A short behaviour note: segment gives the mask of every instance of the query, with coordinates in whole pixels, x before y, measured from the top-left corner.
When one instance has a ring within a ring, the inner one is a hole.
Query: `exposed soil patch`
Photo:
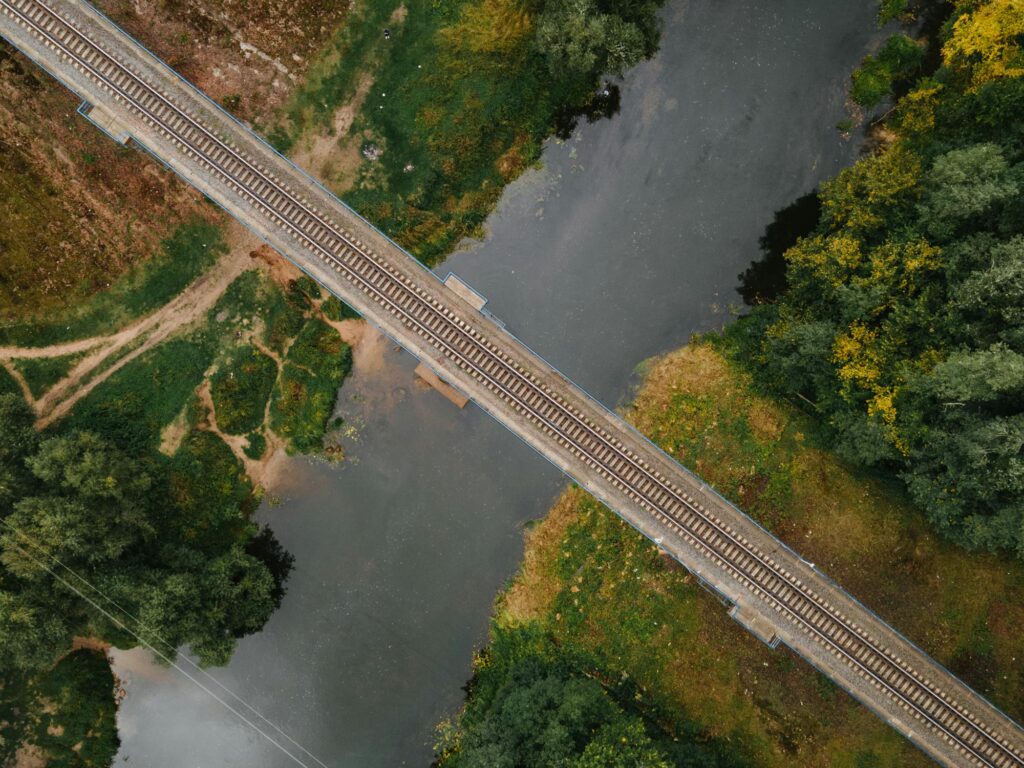
[[[351,6],[347,0],[180,0],[176,3],[157,0],[99,0],[100,8],[187,79],[244,120],[258,122],[269,116],[288,96],[305,71],[309,59],[344,20]]]
[[[363,159],[360,153],[361,135],[350,135],[353,123],[373,84],[373,79],[367,72],[360,77],[353,97],[337,109],[329,129],[304,137],[292,153],[295,162],[329,186],[337,195],[349,190],[355,182]]]
[[[181,221],[194,214],[209,218],[218,216],[199,195],[140,152],[118,146],[77,114],[76,98],[11,47],[0,40],[0,221],[0,281],[6,286],[0,294],[0,321],[42,314],[109,285],[114,278],[155,251],[160,241]]]

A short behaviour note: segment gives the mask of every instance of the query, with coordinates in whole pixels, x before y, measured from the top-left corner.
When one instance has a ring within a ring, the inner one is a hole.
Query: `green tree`
[[[588,743],[580,756],[568,763],[569,768],[672,768],[672,764],[647,734],[642,722],[636,718],[631,719],[602,726]]]
[[[655,12],[658,6],[654,3],[623,3],[621,7],[612,4],[606,9],[596,0],[547,0],[537,24],[536,41],[539,50],[546,56],[551,71],[560,76],[588,78],[605,73],[620,74],[651,54],[656,43],[652,41],[651,29],[656,30]]]
[[[91,433],[75,432],[70,435],[52,438],[43,442],[36,454],[25,461],[45,493],[20,499],[7,519],[7,528],[0,536],[0,560],[13,573],[22,578],[44,577],[53,564],[48,557],[74,568],[93,568],[102,562],[117,559],[130,547],[152,536],[155,530],[149,520],[146,499],[152,480],[140,462],[133,461]]]
[[[51,665],[62,650],[69,646],[73,632],[67,622],[48,605],[35,603],[30,596],[0,589],[0,677],[5,677],[13,672],[45,669]]]
[[[29,482],[30,475],[24,460],[34,452],[38,444],[38,435],[34,428],[34,414],[21,397],[15,394],[0,394],[0,517],[6,516],[12,502]]]
[[[965,148],[954,150],[937,157],[925,180],[926,193],[921,205],[920,218],[924,230],[938,241],[948,240],[964,222],[983,214],[993,205],[1018,197],[1019,183],[1016,173],[1012,173],[1000,147],[992,143],[984,143]]]
[[[917,74],[924,58],[924,47],[902,33],[889,37],[876,56],[867,56],[852,76],[851,97],[856,104],[869,109],[875,106],[891,93],[896,82],[905,81]]]

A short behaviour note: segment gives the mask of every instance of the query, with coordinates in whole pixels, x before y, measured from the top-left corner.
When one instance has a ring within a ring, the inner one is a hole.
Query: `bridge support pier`
[[[123,146],[127,144],[131,138],[131,133],[127,126],[123,123],[111,112],[100,106],[94,105],[87,101],[83,101],[77,112],[119,144]]]

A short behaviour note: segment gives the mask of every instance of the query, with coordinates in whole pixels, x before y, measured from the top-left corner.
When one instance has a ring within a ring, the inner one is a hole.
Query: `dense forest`
[[[6,759],[55,702],[45,691],[56,672],[69,679],[61,688],[70,714],[80,713],[84,702],[99,699],[97,716],[107,718],[107,730],[112,728],[112,678],[101,655],[99,672],[64,675],[59,660],[67,657],[77,636],[126,649],[144,643],[169,661],[186,644],[203,664],[225,664],[239,638],[261,628],[280,600],[291,562],[267,530],[260,531],[247,519],[252,506],[252,489],[229,451],[211,435],[200,433],[171,459],[160,461],[151,452],[124,449],[95,431],[68,429],[39,434],[33,413],[17,394],[0,395],[0,562],[0,667],[1,759]],[[220,478],[218,484],[207,481],[211,472]],[[116,739],[104,740],[116,752]]]
[[[939,530],[967,548],[1012,551],[1024,557],[1024,203],[1024,5],[1018,0],[958,0],[942,26],[932,71],[927,71],[925,51],[905,35],[892,39],[854,75],[854,95],[864,105],[876,104],[888,91],[901,91],[884,121],[874,126],[879,147],[820,188],[817,226],[785,253],[785,287],[776,300],[765,301],[729,332],[741,340],[742,356],[771,391],[801,398],[827,423],[837,452],[860,465],[898,473],[915,501]],[[920,72],[915,82],[905,82],[908,71]]]

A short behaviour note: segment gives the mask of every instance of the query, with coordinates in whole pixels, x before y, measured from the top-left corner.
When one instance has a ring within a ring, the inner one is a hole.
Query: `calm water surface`
[[[579,129],[570,141],[547,146],[542,170],[531,171],[508,190],[490,223],[487,241],[451,257],[437,272],[455,271],[491,300],[490,307],[512,331],[600,400],[613,407],[625,397],[638,362],[685,343],[692,332],[721,326],[736,303],[736,276],[757,254],[757,240],[773,213],[854,159],[857,147],[837,136],[848,74],[879,36],[874,27],[875,0],[692,0],[667,6],[662,51],[625,78],[620,115]],[[340,409],[359,432],[348,447],[351,460],[336,468],[294,459],[276,491],[282,502],[259,513],[297,559],[288,595],[263,632],[242,642],[231,664],[211,674],[332,768],[428,766],[433,726],[460,705],[473,651],[485,640],[491,600],[517,568],[523,522],[541,516],[564,482],[556,470],[472,405],[462,411],[412,381],[413,358],[382,343],[343,388]],[[297,764],[180,673],[149,668],[137,651],[117,660],[131,692],[121,710],[122,760],[149,768],[204,766],[283,768]],[[261,726],[311,767],[318,764],[265,723]]]

